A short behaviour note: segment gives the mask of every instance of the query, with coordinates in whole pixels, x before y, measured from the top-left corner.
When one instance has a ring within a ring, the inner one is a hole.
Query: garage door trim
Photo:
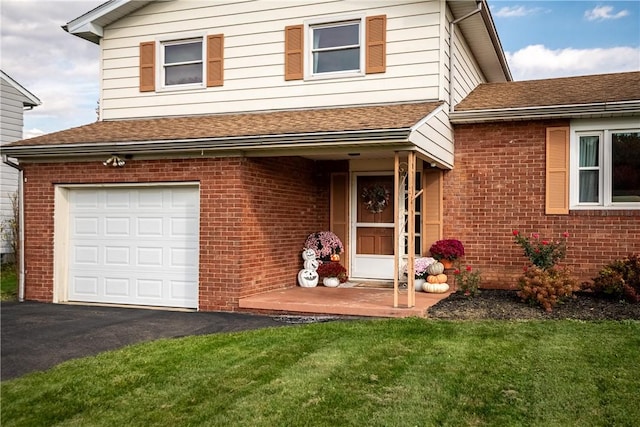
[[[185,187],[193,188],[197,193],[198,209],[197,213],[198,229],[200,220],[199,203],[199,182],[156,182],[152,183],[108,184],[62,184],[54,186],[54,270],[53,303],[69,302],[70,289],[69,284],[70,279],[69,272],[71,263],[70,254],[70,200],[71,190],[78,189],[129,189],[160,188],[158,189]],[[196,248],[199,254],[199,231],[198,233]],[[131,305],[140,305],[132,301]],[[197,291],[196,300],[199,296],[199,291]],[[155,306],[152,304],[145,304],[149,306]],[[199,271],[195,272],[199,277]],[[198,271],[199,266],[195,266]],[[196,308],[200,304],[196,303]]]

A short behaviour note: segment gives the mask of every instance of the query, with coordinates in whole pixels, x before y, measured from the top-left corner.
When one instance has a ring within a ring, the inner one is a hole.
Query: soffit
[[[104,27],[151,3],[151,1],[135,0],[136,1],[126,0],[110,0],[66,24],[63,29],[74,35],[92,42],[98,44],[103,35],[103,31]]]
[[[483,0],[481,1],[451,1],[447,2],[454,19],[460,18],[473,11],[478,7],[479,2],[481,6],[481,11],[461,21],[457,24],[488,82],[503,82],[512,80],[511,74],[487,2]]]

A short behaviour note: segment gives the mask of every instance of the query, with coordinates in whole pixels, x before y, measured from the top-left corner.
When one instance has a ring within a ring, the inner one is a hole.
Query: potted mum
[[[323,279],[324,286],[331,287],[337,287],[341,283],[347,282],[348,277],[346,272],[346,268],[337,262],[324,262],[318,267],[317,271],[318,275]]]
[[[340,260],[338,255],[345,251],[343,244],[336,234],[330,231],[319,231],[309,235],[304,245],[304,249],[313,249],[316,254],[316,258],[322,261]]]
[[[445,239],[434,242],[430,249],[431,256],[443,264],[446,268],[450,268],[455,260],[464,256],[465,254],[464,247],[460,241],[455,239]]]

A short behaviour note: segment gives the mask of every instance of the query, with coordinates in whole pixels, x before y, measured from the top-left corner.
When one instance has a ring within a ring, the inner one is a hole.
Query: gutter
[[[90,154],[97,155],[117,153],[121,154],[174,152],[178,151],[233,150],[304,148],[324,148],[351,143],[355,145],[376,142],[406,142],[412,129],[408,128],[399,128],[395,129],[362,131],[294,134],[266,135],[210,138],[133,141],[99,143],[101,142],[68,144],[18,145],[14,146],[9,145],[2,148],[4,152],[15,157],[25,158],[41,156],[70,155],[85,155]]]
[[[18,198],[19,218],[18,222],[19,234],[19,249],[18,260],[19,264],[18,287],[18,298],[19,302],[23,302],[25,293],[25,268],[24,245],[24,207],[23,168],[18,164],[8,159],[7,155],[3,154],[2,157],[2,162],[7,165],[17,170],[19,175],[18,182]]]
[[[609,103],[605,102],[599,103],[553,106],[531,107],[492,109],[460,111],[453,112],[450,116],[450,123],[473,123],[490,122],[512,120],[517,120],[569,118],[577,118],[592,117],[598,115],[614,115],[618,117],[628,115],[640,115],[640,101],[635,100],[633,101],[628,101]]]

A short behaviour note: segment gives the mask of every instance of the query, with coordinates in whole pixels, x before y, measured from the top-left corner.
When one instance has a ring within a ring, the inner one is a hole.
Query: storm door
[[[393,173],[387,174],[356,174],[354,178],[352,208],[354,222],[352,226],[352,256],[351,277],[371,279],[392,280],[394,271],[394,208],[395,198]]]

